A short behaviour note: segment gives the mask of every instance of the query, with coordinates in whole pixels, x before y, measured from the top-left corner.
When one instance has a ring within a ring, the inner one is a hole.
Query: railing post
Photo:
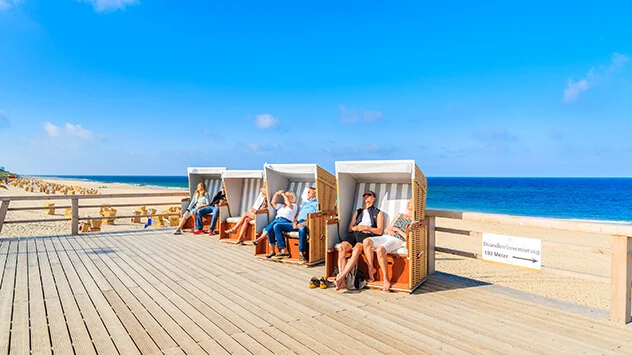
[[[619,235],[612,235],[611,280],[610,321],[626,324],[632,320],[631,312],[632,294],[632,246],[631,237]]]
[[[73,197],[71,201],[71,213],[72,211],[71,223],[72,227],[71,228],[71,234],[74,235],[78,235],[79,231],[79,224],[78,203],[78,199],[77,197]]]
[[[428,244],[427,251],[427,270],[429,275],[435,273],[435,237],[436,217],[432,216],[428,216],[430,217],[426,217],[427,223],[428,238],[427,239]]]
[[[2,230],[2,226],[3,226],[6,215],[10,201],[11,200],[3,200],[1,204],[0,205],[0,233]]]

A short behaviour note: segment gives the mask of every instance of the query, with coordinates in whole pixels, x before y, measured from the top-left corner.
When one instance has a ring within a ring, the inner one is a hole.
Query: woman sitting
[[[234,233],[239,229],[239,237],[236,244],[244,244],[243,241],[249,225],[250,221],[255,220],[256,218],[256,211],[267,208],[267,197],[265,187],[262,187],[258,196],[250,209],[242,215],[236,225],[229,229],[225,231],[228,235]]]
[[[194,213],[203,207],[209,206],[209,202],[210,200],[205,187],[204,183],[200,182],[197,186],[197,188],[189,205],[184,212],[177,229],[174,233],[176,235],[182,234],[182,229],[188,218]]]
[[[280,252],[279,257],[285,256],[285,257],[289,256],[283,236],[277,238],[274,231],[274,226],[278,223],[292,223],[294,220],[298,211],[298,206],[294,203],[296,199],[296,195],[292,192],[285,192],[282,190],[278,190],[271,199],[271,203],[275,202],[278,196],[282,196],[284,200],[284,203],[276,203],[274,206],[276,210],[276,218],[269,224],[264,229],[261,236],[252,243],[255,245],[267,236],[271,249],[271,253],[266,255],[266,258],[271,258],[277,254],[273,251],[278,238],[278,245]]]
[[[377,254],[378,263],[381,269],[384,281],[383,286],[383,291],[388,291],[391,285],[388,274],[386,255],[400,248],[403,242],[406,242],[406,227],[412,223],[412,199],[407,202],[407,214],[399,213],[395,218],[393,223],[386,228],[384,236],[377,236],[365,239],[363,243],[364,250],[369,270],[369,282],[374,281],[376,270],[373,264],[373,252],[375,251]]]

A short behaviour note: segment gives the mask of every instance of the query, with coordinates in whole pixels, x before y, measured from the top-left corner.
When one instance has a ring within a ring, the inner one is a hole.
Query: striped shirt
[[[405,232],[407,226],[413,223],[412,219],[410,219],[403,216],[405,215],[400,215],[394,223],[393,222],[394,227],[395,227]],[[406,235],[402,235],[398,232],[395,236],[403,241],[406,241]]]

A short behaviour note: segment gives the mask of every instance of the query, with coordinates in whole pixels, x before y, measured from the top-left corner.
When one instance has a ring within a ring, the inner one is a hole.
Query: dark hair
[[[309,187],[308,189],[316,191],[316,188],[314,187]]]

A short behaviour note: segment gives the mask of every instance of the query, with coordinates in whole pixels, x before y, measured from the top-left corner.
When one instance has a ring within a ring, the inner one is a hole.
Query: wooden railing
[[[560,274],[595,281],[611,283],[610,320],[619,323],[628,323],[632,321],[632,226],[628,225],[585,222],[543,218],[526,217],[464,212],[455,212],[430,209],[426,211],[428,228],[429,256],[428,264],[430,273],[434,272],[434,262],[435,252],[441,252],[471,258],[482,259],[478,253],[468,251],[451,249],[435,245],[435,232],[441,232],[470,237],[481,238],[484,231],[471,231],[437,226],[437,218],[453,219],[498,225],[528,227],[562,231],[566,231],[599,234],[610,239],[611,249],[546,240],[542,241],[543,248],[552,248],[609,255],[611,256],[611,277],[546,266],[542,265],[542,271]]]
[[[183,191],[180,192],[150,193],[116,194],[84,195],[48,195],[44,196],[40,195],[30,196],[0,196],[0,233],[4,224],[50,222],[71,221],[71,234],[76,235],[79,233],[79,221],[83,220],[98,219],[134,218],[149,217],[161,217],[176,215],[175,213],[142,215],[128,215],[85,217],[79,217],[79,208],[97,208],[103,205],[79,205],[79,200],[103,200],[117,198],[145,198],[168,197],[188,197],[190,193]],[[49,201],[51,200],[70,200],[70,205],[60,206],[55,206],[54,209],[63,208],[71,208],[71,218],[65,218],[32,219],[20,220],[5,220],[8,211],[33,210],[40,210],[49,209],[52,207],[42,207],[38,206],[28,207],[19,207],[9,208],[10,201]],[[180,201],[172,202],[142,203],[143,206],[180,205]],[[108,207],[124,207],[139,206],[139,203],[128,203],[124,204],[107,204]]]

